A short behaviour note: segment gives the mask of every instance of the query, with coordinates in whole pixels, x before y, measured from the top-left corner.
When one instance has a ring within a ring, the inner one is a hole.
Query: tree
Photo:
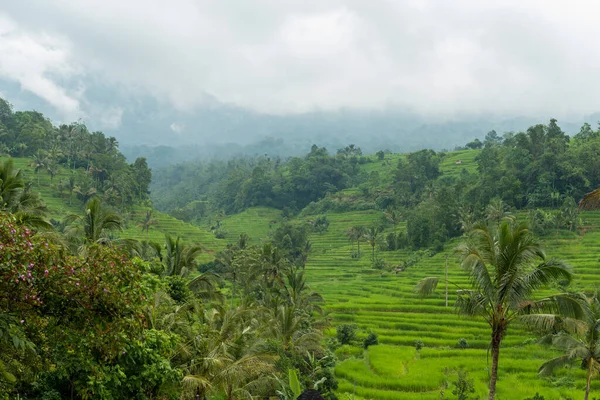
[[[60,170],[58,162],[56,160],[48,158],[46,162],[46,170],[49,175],[52,183],[54,177],[58,174]]]
[[[79,221],[79,223],[66,229],[67,235],[72,238],[81,238],[84,244],[100,243],[108,241],[108,233],[112,231],[121,230],[122,219],[120,215],[104,205],[98,197],[94,197],[86,203],[85,210],[85,215],[82,217],[75,215],[71,216],[72,222]]]
[[[29,165],[34,168],[34,172],[37,176],[37,183],[39,187],[39,171],[45,169],[47,160],[45,155],[43,154],[41,150],[38,150],[38,152],[32,156],[32,161]]]
[[[346,235],[349,239],[351,242],[353,247],[354,242],[355,240],[357,243],[358,249],[357,253],[357,257],[360,258],[360,242],[364,235],[364,227],[358,226],[353,226],[346,231]]]
[[[157,220],[152,219],[152,210],[148,210],[144,219],[139,225],[137,226],[142,228],[142,233],[145,231],[149,236],[149,230],[151,226],[156,225],[159,223]]]
[[[475,393],[475,390],[473,380],[468,377],[468,373],[462,369],[458,371],[458,379],[453,383],[455,387],[452,393],[456,396],[458,400],[468,400],[471,394]]]
[[[499,226],[503,219],[513,219],[513,216],[508,212],[506,203],[502,199],[496,198],[491,200],[486,208],[486,220],[495,224]]]
[[[186,276],[192,268],[196,266],[196,261],[202,250],[201,246],[197,245],[186,245],[179,236],[175,238],[169,234],[165,234],[165,254],[162,258],[165,266],[165,274],[168,276]]]
[[[380,231],[379,227],[373,226],[371,227],[366,229],[363,236],[365,238],[372,248],[372,261],[374,264],[375,260],[375,246],[377,245],[378,241],[380,238]]]
[[[222,391],[227,400],[239,397],[251,397],[249,391],[254,386],[258,385],[273,369],[273,357],[260,352],[260,341],[257,337],[256,319],[250,317],[249,309],[220,310],[214,309],[202,316],[203,335],[198,335],[196,331],[189,331],[191,347],[188,351],[194,355],[186,369],[186,375],[183,380],[184,399],[205,399],[210,392]]]
[[[50,228],[51,224],[45,219],[48,211],[46,207],[39,197],[37,193],[31,191],[30,184],[24,180],[22,170],[14,168],[13,160],[9,159],[0,163],[0,210],[15,215],[17,222],[34,227]]]
[[[500,349],[509,325],[519,318],[534,318],[525,316],[543,310],[582,316],[583,311],[579,302],[568,294],[560,294],[537,301],[533,300],[535,292],[553,282],[563,281],[570,282],[572,276],[568,267],[559,260],[547,259],[544,252],[525,225],[518,225],[505,221],[495,230],[482,225],[471,232],[467,240],[456,249],[461,258],[463,267],[471,279],[473,289],[458,289],[456,305],[458,312],[465,315],[484,318],[491,328],[491,336],[490,347],[492,355],[492,365],[489,388],[489,400],[495,399]],[[419,283],[417,290],[423,294],[430,294],[438,284],[440,278],[426,278]]]
[[[397,226],[402,220],[402,215],[399,211],[392,209],[394,208],[389,208],[384,214],[385,218],[393,225],[394,229],[394,249],[395,251],[398,247],[398,241]]]
[[[147,163],[146,158],[137,158],[133,164],[131,164],[131,168],[135,177],[135,181],[137,184],[137,190],[138,199],[146,199],[149,192],[149,186],[151,182],[152,178],[152,170],[148,167]]]
[[[550,336],[553,346],[563,351],[563,355],[552,359],[544,363],[539,370],[540,375],[549,375],[557,367],[571,364],[575,360],[581,361],[581,368],[586,370],[587,379],[584,400],[588,399],[592,377],[597,375],[600,370],[600,301],[597,294],[591,297],[582,299],[587,306],[583,318],[576,320],[565,318],[556,318],[552,316],[539,316],[535,323],[545,329],[560,330],[560,333]]]

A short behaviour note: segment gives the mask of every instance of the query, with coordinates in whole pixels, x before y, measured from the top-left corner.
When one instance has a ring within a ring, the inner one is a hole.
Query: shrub
[[[456,396],[458,400],[468,400],[470,394],[475,392],[473,380],[468,378],[468,373],[462,370],[459,370],[458,375],[458,380],[452,383],[455,387],[452,393]]]
[[[416,350],[419,351],[424,347],[424,345],[423,341],[419,340],[415,340],[414,345]]]
[[[468,344],[467,340],[464,338],[460,338],[457,342],[457,347],[461,349],[465,349],[469,347]]]
[[[373,263],[373,268],[377,269],[382,270],[386,268],[386,264],[385,260],[377,258]]]
[[[370,332],[368,336],[364,339],[363,344],[363,346],[366,350],[369,346],[373,345],[377,345],[378,343],[378,336],[376,333],[372,332]]]
[[[356,329],[357,329],[356,325],[343,324],[336,327],[336,337],[340,344],[344,345],[345,344],[349,344],[356,339]]]
[[[316,218],[313,224],[313,231],[319,233],[326,232],[328,229],[330,224],[328,219],[326,215],[321,215]]]
[[[215,238],[220,239],[225,239],[227,236],[227,231],[226,231],[222,229],[218,229],[214,231],[214,234]]]

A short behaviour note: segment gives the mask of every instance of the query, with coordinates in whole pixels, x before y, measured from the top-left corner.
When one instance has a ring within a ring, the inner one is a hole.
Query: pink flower
[[[49,273],[50,272],[46,269],[44,272],[44,276],[45,274],[47,276]]]
[[[78,283],[77,281],[76,286],[79,286],[79,282]]]
[[[20,323],[22,324],[26,321],[23,320],[21,320]]]

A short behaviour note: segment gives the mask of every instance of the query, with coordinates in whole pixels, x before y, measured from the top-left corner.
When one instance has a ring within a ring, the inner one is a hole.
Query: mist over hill
[[[334,112],[313,112],[300,114],[282,115],[261,114],[242,108],[220,105],[200,109],[193,113],[187,114],[173,112],[153,114],[153,119],[131,118],[124,115],[122,128],[113,134],[119,138],[123,152],[130,159],[143,156],[147,157],[150,165],[156,167],[197,159],[228,159],[239,156],[268,155],[272,157],[298,156],[306,153],[313,143],[333,151],[352,143],[362,148],[364,153],[373,153],[379,150],[389,150],[393,152],[405,152],[428,148],[436,150],[452,149],[476,138],[482,139],[491,129],[499,133],[524,131],[528,127],[541,121],[547,122],[552,116],[527,116],[507,117],[488,115],[464,116],[449,118],[428,117],[404,111],[391,109],[367,111],[355,110],[342,110]],[[568,135],[575,135],[586,121],[594,126],[600,117],[597,113],[586,117],[576,117],[569,120],[559,120],[559,124]],[[145,132],[142,140],[135,132]]]

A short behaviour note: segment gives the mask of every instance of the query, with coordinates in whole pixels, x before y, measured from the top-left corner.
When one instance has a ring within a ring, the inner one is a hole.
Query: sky
[[[130,106],[150,99],[186,114],[222,102],[262,113],[283,115],[314,111],[400,109],[425,115],[442,116],[490,113],[513,115],[580,115],[600,111],[600,52],[598,48],[600,3],[595,1],[510,0],[496,1],[466,0],[185,0],[156,1],[152,0],[0,0],[0,96],[30,96],[62,120],[93,119],[100,126],[116,128]],[[174,120],[171,127],[174,133],[184,128]]]

